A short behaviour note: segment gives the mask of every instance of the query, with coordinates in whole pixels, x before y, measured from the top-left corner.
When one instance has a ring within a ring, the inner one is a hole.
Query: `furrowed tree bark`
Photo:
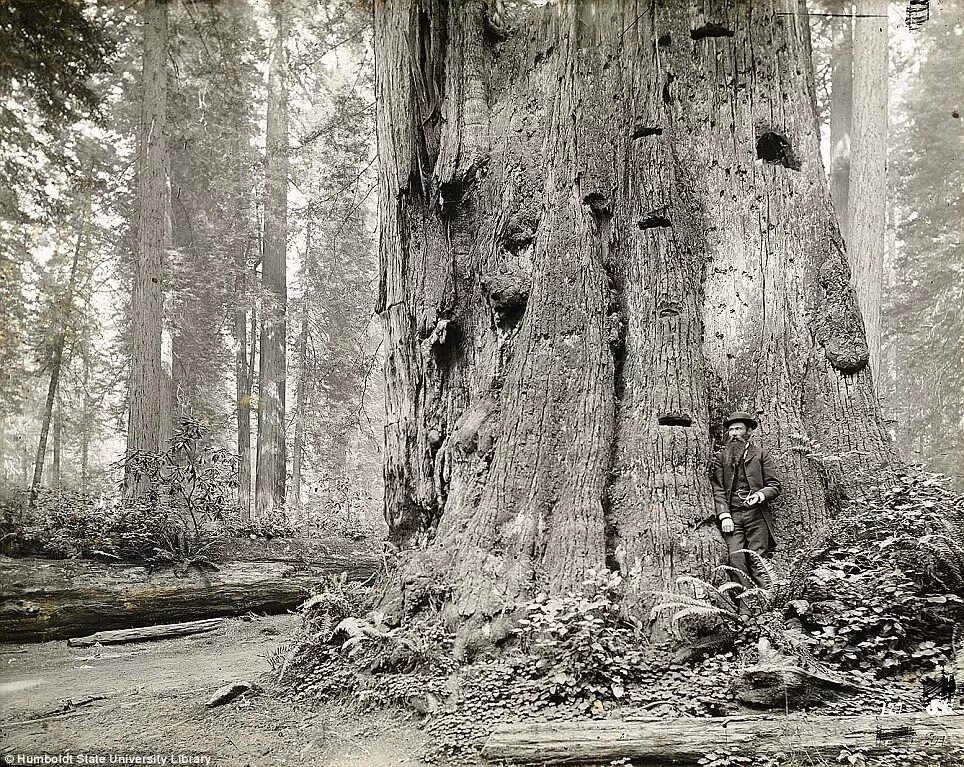
[[[886,171],[887,143],[888,53],[888,0],[856,0],[854,28],[853,110],[852,127],[849,211],[850,236],[847,250],[870,351],[870,362],[875,382],[879,381],[881,338],[881,303],[886,230],[885,217],[887,194]]]
[[[850,136],[853,105],[853,22],[849,15],[852,11],[852,4],[844,1],[838,11],[842,14],[849,14],[834,20],[834,45],[832,53],[832,66],[830,120],[830,190],[842,239],[849,244],[848,216],[849,212],[850,154]]]
[[[163,269],[162,256],[169,191],[167,180],[165,129],[167,94],[166,78],[167,20],[167,0],[147,0],[144,10],[142,100],[137,149],[137,243],[134,255],[131,308],[132,347],[127,444],[127,455],[140,451],[157,452],[161,449],[161,418],[163,295]],[[125,496],[138,497],[147,491],[146,478],[125,477]]]
[[[272,0],[272,9],[276,27],[269,68],[265,194],[264,247],[262,278],[264,297],[260,337],[260,352],[257,463],[255,497],[256,515],[260,517],[284,505],[286,476],[285,438],[286,340],[286,307],[287,299],[286,276],[288,154],[285,40],[285,23],[282,0]]]
[[[630,577],[631,608],[649,604],[648,590],[670,587],[680,574],[708,575],[725,558],[706,472],[714,432],[731,408],[760,414],[762,440],[781,465],[785,491],[776,508],[781,551],[792,552],[827,523],[833,492],[860,492],[857,470],[887,467],[894,459],[874,398],[863,328],[819,156],[806,9],[798,3],[674,2],[568,2],[492,15],[483,1],[450,5],[437,0],[379,0],[375,5],[380,193],[380,312],[386,337],[385,513],[392,539],[407,550],[401,587],[426,575],[454,587],[446,615],[464,640],[502,635],[513,609],[539,589],[563,593],[606,564]]]

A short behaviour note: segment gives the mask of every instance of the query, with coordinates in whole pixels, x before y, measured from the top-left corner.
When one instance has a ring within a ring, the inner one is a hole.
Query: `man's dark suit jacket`
[[[772,551],[776,546],[774,518],[769,503],[781,493],[781,486],[775,463],[766,450],[751,443],[747,447],[744,459],[744,465],[751,492],[761,491],[767,499],[759,508],[770,532],[770,543],[768,551]],[[732,486],[732,470],[730,465],[724,465],[723,457],[726,450],[720,450],[714,457],[711,464],[710,479],[713,488],[716,515],[730,512],[730,502],[729,493]]]

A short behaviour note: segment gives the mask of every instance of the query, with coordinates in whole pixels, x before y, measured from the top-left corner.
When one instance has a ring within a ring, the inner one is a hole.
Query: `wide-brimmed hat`
[[[738,411],[730,414],[728,418],[723,423],[723,431],[727,430],[732,423],[739,422],[744,422],[751,429],[756,429],[758,426],[758,422],[747,412]]]

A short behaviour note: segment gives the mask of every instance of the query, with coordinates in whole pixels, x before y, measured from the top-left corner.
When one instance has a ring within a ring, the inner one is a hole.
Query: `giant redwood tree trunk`
[[[165,229],[165,217],[168,205],[167,158],[165,131],[167,100],[166,69],[168,24],[166,0],[148,0],[144,7],[142,100],[137,149],[137,242],[134,257],[131,308],[132,341],[127,450],[129,454],[139,451],[156,452],[161,449],[162,385],[163,268],[162,259]],[[135,482],[128,476],[124,493],[132,497],[146,492],[146,479]]]
[[[282,0],[273,0],[271,5],[276,26],[269,65],[264,216],[264,247],[262,276],[264,303],[260,335],[259,397],[255,494],[255,508],[259,517],[284,504],[286,479],[285,424],[286,358],[286,311],[287,297],[286,274],[288,158],[286,68],[284,49],[285,23]]]
[[[566,1],[504,15],[499,4],[434,0],[379,0],[375,5],[380,176],[380,306],[387,341],[386,515],[393,538],[409,550],[406,583],[422,572],[454,586],[447,618],[467,629],[498,630],[494,622],[538,588],[559,592],[581,583],[588,568],[621,567],[640,599],[683,573],[707,574],[723,557],[706,470],[715,431],[731,407],[760,413],[761,439],[783,467],[785,493],[776,508],[781,549],[789,553],[829,519],[828,481],[853,493],[856,469],[888,465],[893,458],[873,396],[865,337],[821,163],[815,121],[807,19],[803,3]]]

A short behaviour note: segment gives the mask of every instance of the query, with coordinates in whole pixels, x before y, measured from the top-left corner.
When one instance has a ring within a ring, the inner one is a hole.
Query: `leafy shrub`
[[[531,678],[542,680],[539,697],[548,701],[580,700],[591,706],[595,700],[620,699],[625,695],[626,686],[643,663],[638,627],[626,622],[622,616],[619,604],[621,575],[604,570],[592,573],[584,583],[585,591],[581,593],[571,592],[561,596],[538,595],[526,608],[527,617],[520,619],[516,631],[524,650],[529,653],[528,662],[519,670]]]
[[[827,542],[806,579],[805,598],[791,602],[814,655],[846,668],[872,669],[882,676],[910,668],[934,668],[951,656],[951,632],[964,604],[964,551],[961,547],[962,499],[944,489],[940,476],[911,471],[886,488],[873,488],[881,492],[881,500],[855,502],[833,526]]]
[[[163,504],[180,513],[197,534],[205,523],[224,522],[226,516],[236,515],[238,510],[238,456],[210,444],[208,427],[196,419],[184,418],[174,432],[167,450],[160,453],[138,451],[126,457],[124,463],[126,480],[146,484],[146,493],[138,494],[149,502]]]
[[[109,498],[101,494],[86,493],[65,489],[41,489],[32,505],[25,497],[6,501],[3,508],[5,551],[62,558],[89,557],[128,561],[204,560],[204,553],[223,531],[228,520],[237,514],[237,465],[234,456],[209,444],[207,427],[193,419],[185,419],[174,433],[168,450],[162,453],[135,452],[118,465],[135,482],[142,483],[144,492],[133,498]]]

